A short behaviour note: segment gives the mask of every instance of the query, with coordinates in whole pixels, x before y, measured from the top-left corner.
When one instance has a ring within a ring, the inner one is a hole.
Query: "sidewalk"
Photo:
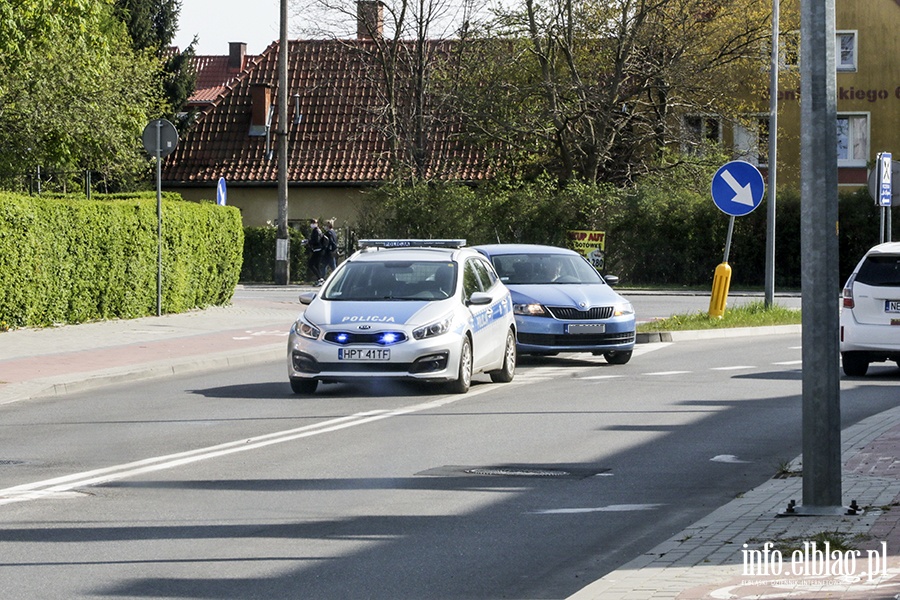
[[[802,477],[775,478],[725,505],[662,544],[574,594],[570,600],[637,600],[660,599],[698,600],[781,599],[895,599],[900,593],[900,406],[843,430],[843,497],[846,504],[854,500],[865,510],[859,515],[780,517],[791,501],[802,502]],[[90,389],[109,384],[224,367],[285,360],[288,329],[302,309],[296,296],[309,287],[289,286],[277,295],[254,293],[257,288],[240,286],[232,304],[183,314],[0,333],[0,404]],[[855,550],[836,553],[836,544],[843,539]],[[674,342],[692,338],[687,331],[671,336]],[[754,557],[753,571],[745,573],[746,557]],[[721,336],[750,335],[753,331],[729,331]],[[799,471],[802,465],[798,459],[789,470]],[[810,561],[803,554],[804,542]]]
[[[240,286],[231,305],[157,317],[80,324],[41,329],[23,329],[0,333],[0,405],[30,398],[83,391],[112,383],[137,381],[154,377],[285,359],[289,328],[303,310],[297,295],[313,288],[298,286],[281,287],[286,291],[273,299],[254,294],[253,289]]]

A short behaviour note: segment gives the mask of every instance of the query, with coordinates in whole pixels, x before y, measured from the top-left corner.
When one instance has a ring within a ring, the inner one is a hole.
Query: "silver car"
[[[342,263],[318,292],[303,293],[299,299],[307,307],[291,328],[287,352],[288,374],[293,391],[298,394],[312,394],[320,381],[324,383],[378,378],[444,381],[452,392],[461,393],[468,391],[474,373],[487,372],[495,383],[512,381],[516,364],[516,331],[510,294],[486,258],[474,250],[463,248],[465,240],[362,240],[361,250]]]
[[[856,267],[843,288],[840,321],[840,349],[844,374],[848,376],[865,376],[870,363],[891,360],[900,364],[900,294],[900,242],[879,244],[869,250]]]

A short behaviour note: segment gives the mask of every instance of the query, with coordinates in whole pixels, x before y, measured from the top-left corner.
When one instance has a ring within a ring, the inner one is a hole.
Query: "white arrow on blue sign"
[[[712,179],[711,190],[713,200],[717,207],[725,213],[731,216],[742,216],[750,213],[761,203],[765,189],[765,185],[761,172],[753,165],[744,161],[731,161],[719,168]]]
[[[226,206],[227,196],[227,190],[226,181],[224,177],[220,177],[217,184],[217,191],[216,200],[218,205],[222,206]]]

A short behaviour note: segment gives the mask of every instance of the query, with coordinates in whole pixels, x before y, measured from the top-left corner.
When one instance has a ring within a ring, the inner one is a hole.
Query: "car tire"
[[[603,353],[607,363],[613,365],[623,365],[629,362],[632,356],[633,351],[612,351]]]
[[[852,352],[841,353],[842,361],[842,367],[845,374],[850,377],[862,377],[867,373],[869,362],[862,353]]]
[[[507,334],[506,345],[504,351],[504,358],[502,368],[496,371],[491,371],[489,374],[492,382],[499,383],[507,383],[513,380],[515,372],[517,355],[516,354],[516,341],[513,329],[510,329]]]
[[[449,383],[448,388],[452,393],[462,394],[467,393],[470,387],[471,383],[473,367],[473,361],[471,343],[468,337],[465,335],[460,351],[460,357],[458,369],[457,379]]]
[[[290,381],[291,388],[294,394],[303,395],[311,395],[315,393],[319,381],[315,379],[291,378]]]

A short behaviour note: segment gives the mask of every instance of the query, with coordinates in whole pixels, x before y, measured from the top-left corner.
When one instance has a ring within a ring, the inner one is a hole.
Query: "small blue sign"
[[[887,152],[883,152],[878,155],[879,165],[879,205],[883,207],[890,207],[892,203],[892,154]]]
[[[731,216],[743,216],[750,213],[761,203],[765,190],[765,184],[761,172],[753,165],[744,161],[731,161],[720,167],[712,179],[711,190],[713,200],[717,207],[725,213]]]
[[[217,184],[216,201],[217,205],[224,206],[226,205],[227,196],[227,192],[226,181],[224,177],[220,177]]]

